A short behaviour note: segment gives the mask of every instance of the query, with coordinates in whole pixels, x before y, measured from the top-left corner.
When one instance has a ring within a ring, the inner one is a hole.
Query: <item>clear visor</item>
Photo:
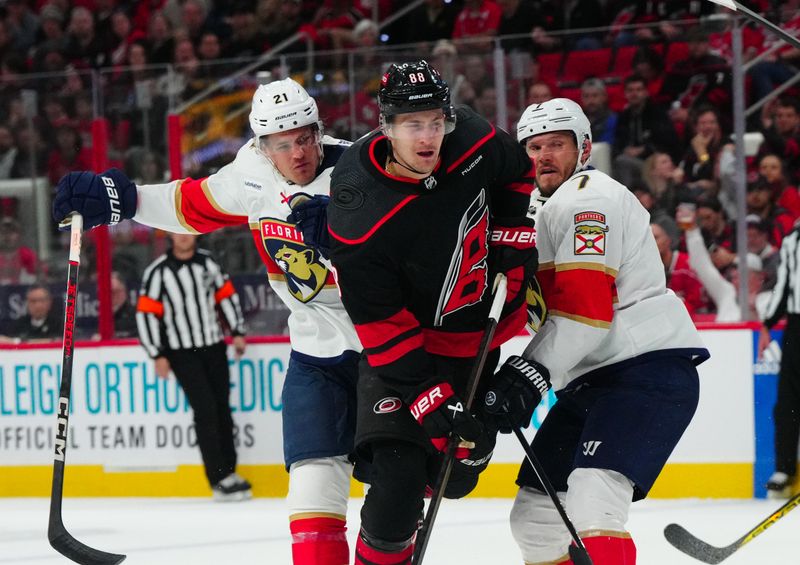
[[[452,132],[455,128],[455,116],[448,116],[443,113],[441,115],[432,117],[415,113],[416,114],[400,114],[395,116],[390,121],[386,122],[382,115],[383,122],[382,129],[389,138],[404,140],[416,140],[420,139],[441,137]]]
[[[260,136],[258,139],[258,147],[267,157],[281,155],[286,155],[298,150],[307,151],[315,147],[319,147],[321,140],[321,132],[317,129],[305,128],[297,131],[294,135],[288,134],[273,134]]]

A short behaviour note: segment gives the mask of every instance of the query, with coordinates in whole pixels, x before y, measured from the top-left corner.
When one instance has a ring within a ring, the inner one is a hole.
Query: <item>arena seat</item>
[[[556,79],[560,74],[563,56],[562,52],[557,52],[555,53],[543,53],[538,55],[536,59],[539,65],[539,76],[545,80],[549,79],[550,80]]]
[[[611,48],[599,48],[601,49],[572,51],[567,54],[563,70],[561,74],[561,81],[581,84],[580,83],[587,78],[594,77],[604,77],[608,72],[611,61],[612,52]]]
[[[632,63],[639,46],[624,46],[616,49],[614,55],[612,67],[608,74],[611,76],[622,78],[632,73]]]
[[[667,71],[669,71],[676,62],[687,58],[689,54],[688,47],[688,43],[684,42],[672,42],[667,45],[664,64]]]

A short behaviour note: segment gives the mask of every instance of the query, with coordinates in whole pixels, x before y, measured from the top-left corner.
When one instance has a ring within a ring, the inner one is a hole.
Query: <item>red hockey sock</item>
[[[595,535],[590,534],[586,537],[581,538],[594,564],[595,565],[635,565],[636,561],[636,548],[634,543],[630,536],[627,532],[604,532]],[[565,565],[573,563],[570,559]]]
[[[349,565],[349,550],[346,538],[346,522],[342,519],[326,516],[318,516],[314,517],[293,519],[289,523],[292,536],[292,552],[294,565]]]
[[[355,559],[355,565],[410,565],[414,547],[413,543],[404,549],[398,552],[388,553],[380,551],[367,545],[359,535],[356,546]]]

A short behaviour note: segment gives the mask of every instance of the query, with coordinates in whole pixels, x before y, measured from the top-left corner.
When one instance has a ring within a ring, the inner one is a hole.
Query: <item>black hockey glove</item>
[[[304,193],[297,193],[290,198],[289,203],[292,211],[287,218],[289,222],[294,223],[303,235],[305,244],[320,251],[324,256],[329,257],[330,241],[327,218],[327,207],[331,197],[324,195],[311,195]]]
[[[52,207],[52,217],[59,224],[72,212],[78,212],[83,216],[84,228],[87,230],[103,224],[114,225],[124,219],[132,218],[136,212],[138,199],[136,185],[120,170],[113,168],[99,174],[88,172],[71,172],[62,177],[57,185]]]
[[[488,466],[496,443],[497,431],[487,429],[477,438],[474,449],[470,449],[467,456],[456,460],[449,480],[445,488],[444,497],[450,499],[457,499],[462,498],[472,492],[477,485],[479,476]],[[430,480],[435,481],[435,474]]]
[[[538,267],[538,252],[535,246],[535,240],[534,221],[529,218],[498,218],[493,218],[489,241],[489,260],[494,272],[501,272],[506,274],[508,279],[508,302],[514,299],[524,287],[526,282],[535,274]]]
[[[475,443],[482,432],[482,427],[478,420],[466,409],[466,405],[454,392],[450,384],[445,382],[441,382],[429,388],[408,405],[412,415],[425,430],[434,446],[438,451],[445,451],[447,446],[448,438],[451,432],[466,442]],[[459,447],[456,451],[456,458],[461,459],[467,457],[471,448],[467,447]]]
[[[495,416],[498,430],[502,433],[511,433],[513,428],[527,428],[531,421],[533,413],[544,395],[550,389],[550,376],[548,370],[542,365],[532,360],[527,360],[518,356],[510,356],[494,376],[484,401],[484,408],[487,413]]]

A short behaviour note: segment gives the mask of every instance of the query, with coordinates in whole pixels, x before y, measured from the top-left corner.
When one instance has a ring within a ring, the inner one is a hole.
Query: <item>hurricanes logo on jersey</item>
[[[283,221],[271,219],[262,219],[260,225],[260,232],[265,249],[274,266],[268,265],[269,274],[270,278],[285,278],[289,292],[298,300],[305,303],[313,299],[332,277],[327,267],[320,261],[320,257],[317,251],[305,245],[301,234],[294,225]]]
[[[488,269],[487,265],[489,221],[488,209],[485,203],[485,191],[481,190],[478,196],[468,208],[460,222],[458,238],[438,304],[435,321],[435,325],[440,326],[444,317],[460,309],[479,302],[488,284]]]

